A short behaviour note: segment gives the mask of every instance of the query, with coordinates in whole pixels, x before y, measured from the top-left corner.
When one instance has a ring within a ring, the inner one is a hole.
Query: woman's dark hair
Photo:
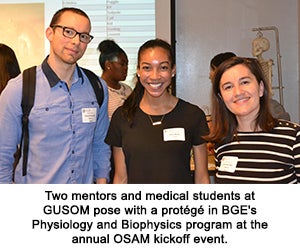
[[[82,16],[86,17],[89,21],[91,23],[88,15],[82,10],[77,8],[71,7],[66,7],[57,11],[53,16],[49,26],[52,27],[58,24],[63,13],[67,12],[68,11],[75,13]]]
[[[1,93],[7,84],[7,83],[10,79],[15,77],[21,73],[18,61],[14,52],[10,47],[4,44],[0,44],[0,93]]]
[[[111,40],[105,40],[101,42],[100,42],[97,49],[98,49],[100,53],[99,58],[99,63],[103,71],[104,69],[105,71],[105,62],[107,61],[111,62],[117,60],[117,59],[120,54],[124,54],[127,57],[126,53],[115,41]]]
[[[211,130],[210,134],[207,139],[208,141],[217,142],[225,141],[230,140],[237,134],[237,128],[238,124],[235,116],[226,106],[222,99],[220,91],[220,81],[223,73],[232,67],[240,64],[246,66],[256,78],[258,84],[263,83],[264,87],[264,92],[262,97],[260,97],[260,108],[256,120],[255,128],[260,127],[264,131],[270,131],[274,127],[275,121],[271,114],[270,109],[270,91],[260,63],[254,58],[233,57],[225,61],[219,65],[216,71],[212,80],[213,87],[212,92],[212,122],[210,130]]]
[[[133,124],[134,117],[144,93],[144,88],[142,85],[138,76],[136,76],[136,82],[135,87],[132,92],[126,100],[123,105],[123,113],[132,126]],[[148,49],[152,48],[156,48],[158,47],[164,49],[168,55],[171,65],[172,69],[175,65],[175,60],[173,51],[171,45],[167,42],[161,39],[154,39],[146,41],[138,50],[137,65],[138,70],[140,66],[141,55]]]

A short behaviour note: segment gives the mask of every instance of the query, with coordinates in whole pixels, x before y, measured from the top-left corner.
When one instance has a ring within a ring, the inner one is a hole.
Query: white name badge
[[[185,141],[185,132],[184,128],[170,128],[168,129],[164,129],[163,132],[163,137],[164,141]]]
[[[91,123],[96,122],[96,108],[82,108],[82,122],[85,123]]]
[[[219,168],[220,171],[228,172],[233,173],[235,172],[238,161],[238,157],[232,156],[224,156],[221,161],[221,164]]]

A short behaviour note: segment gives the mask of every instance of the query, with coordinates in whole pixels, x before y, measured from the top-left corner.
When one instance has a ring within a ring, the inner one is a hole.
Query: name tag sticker
[[[235,172],[238,161],[238,157],[232,156],[224,156],[221,161],[221,164],[219,170],[221,171],[233,173]]]
[[[91,123],[96,122],[96,108],[82,108],[82,122],[85,123]]]
[[[163,140],[166,141],[185,141],[185,132],[184,128],[171,128],[167,129],[164,129],[163,132]]]

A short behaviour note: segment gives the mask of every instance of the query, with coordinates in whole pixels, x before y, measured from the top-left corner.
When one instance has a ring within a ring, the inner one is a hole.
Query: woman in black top
[[[209,183],[209,177],[207,167],[206,141],[201,137],[209,133],[204,112],[198,107],[175,97],[168,90],[176,71],[171,46],[165,41],[158,39],[148,41],[141,46],[138,53],[137,82],[132,94],[128,97],[123,106],[117,109],[112,118],[106,142],[113,146],[113,151],[115,163],[115,170],[114,183]],[[191,149],[193,149],[195,172],[193,176],[190,166],[190,157]]]

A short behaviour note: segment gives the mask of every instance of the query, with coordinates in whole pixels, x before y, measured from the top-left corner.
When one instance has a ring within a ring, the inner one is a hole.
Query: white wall
[[[252,56],[251,51],[252,41],[256,36],[256,32],[252,32],[252,28],[259,27],[276,26],[279,31],[280,52],[281,56],[282,77],[284,89],[284,105],[286,109],[290,114],[293,121],[299,122],[299,104],[298,47],[299,43],[298,38],[298,0],[222,0],[176,0],[176,61],[177,67],[176,90],[179,97],[203,107],[210,106],[210,94],[211,84],[208,78],[209,64],[210,60],[215,54],[226,51],[232,51],[241,56]],[[265,59],[273,59],[275,64],[273,67],[273,79],[274,85],[278,85],[276,57],[276,40],[274,31],[267,31],[263,33],[265,37],[269,39],[271,46],[270,50],[262,54]],[[279,100],[278,91],[275,90],[274,98]]]
[[[171,5],[170,1],[162,0],[156,0],[155,3],[156,13],[155,11],[156,19],[156,37],[163,39],[169,42],[171,42]]]

